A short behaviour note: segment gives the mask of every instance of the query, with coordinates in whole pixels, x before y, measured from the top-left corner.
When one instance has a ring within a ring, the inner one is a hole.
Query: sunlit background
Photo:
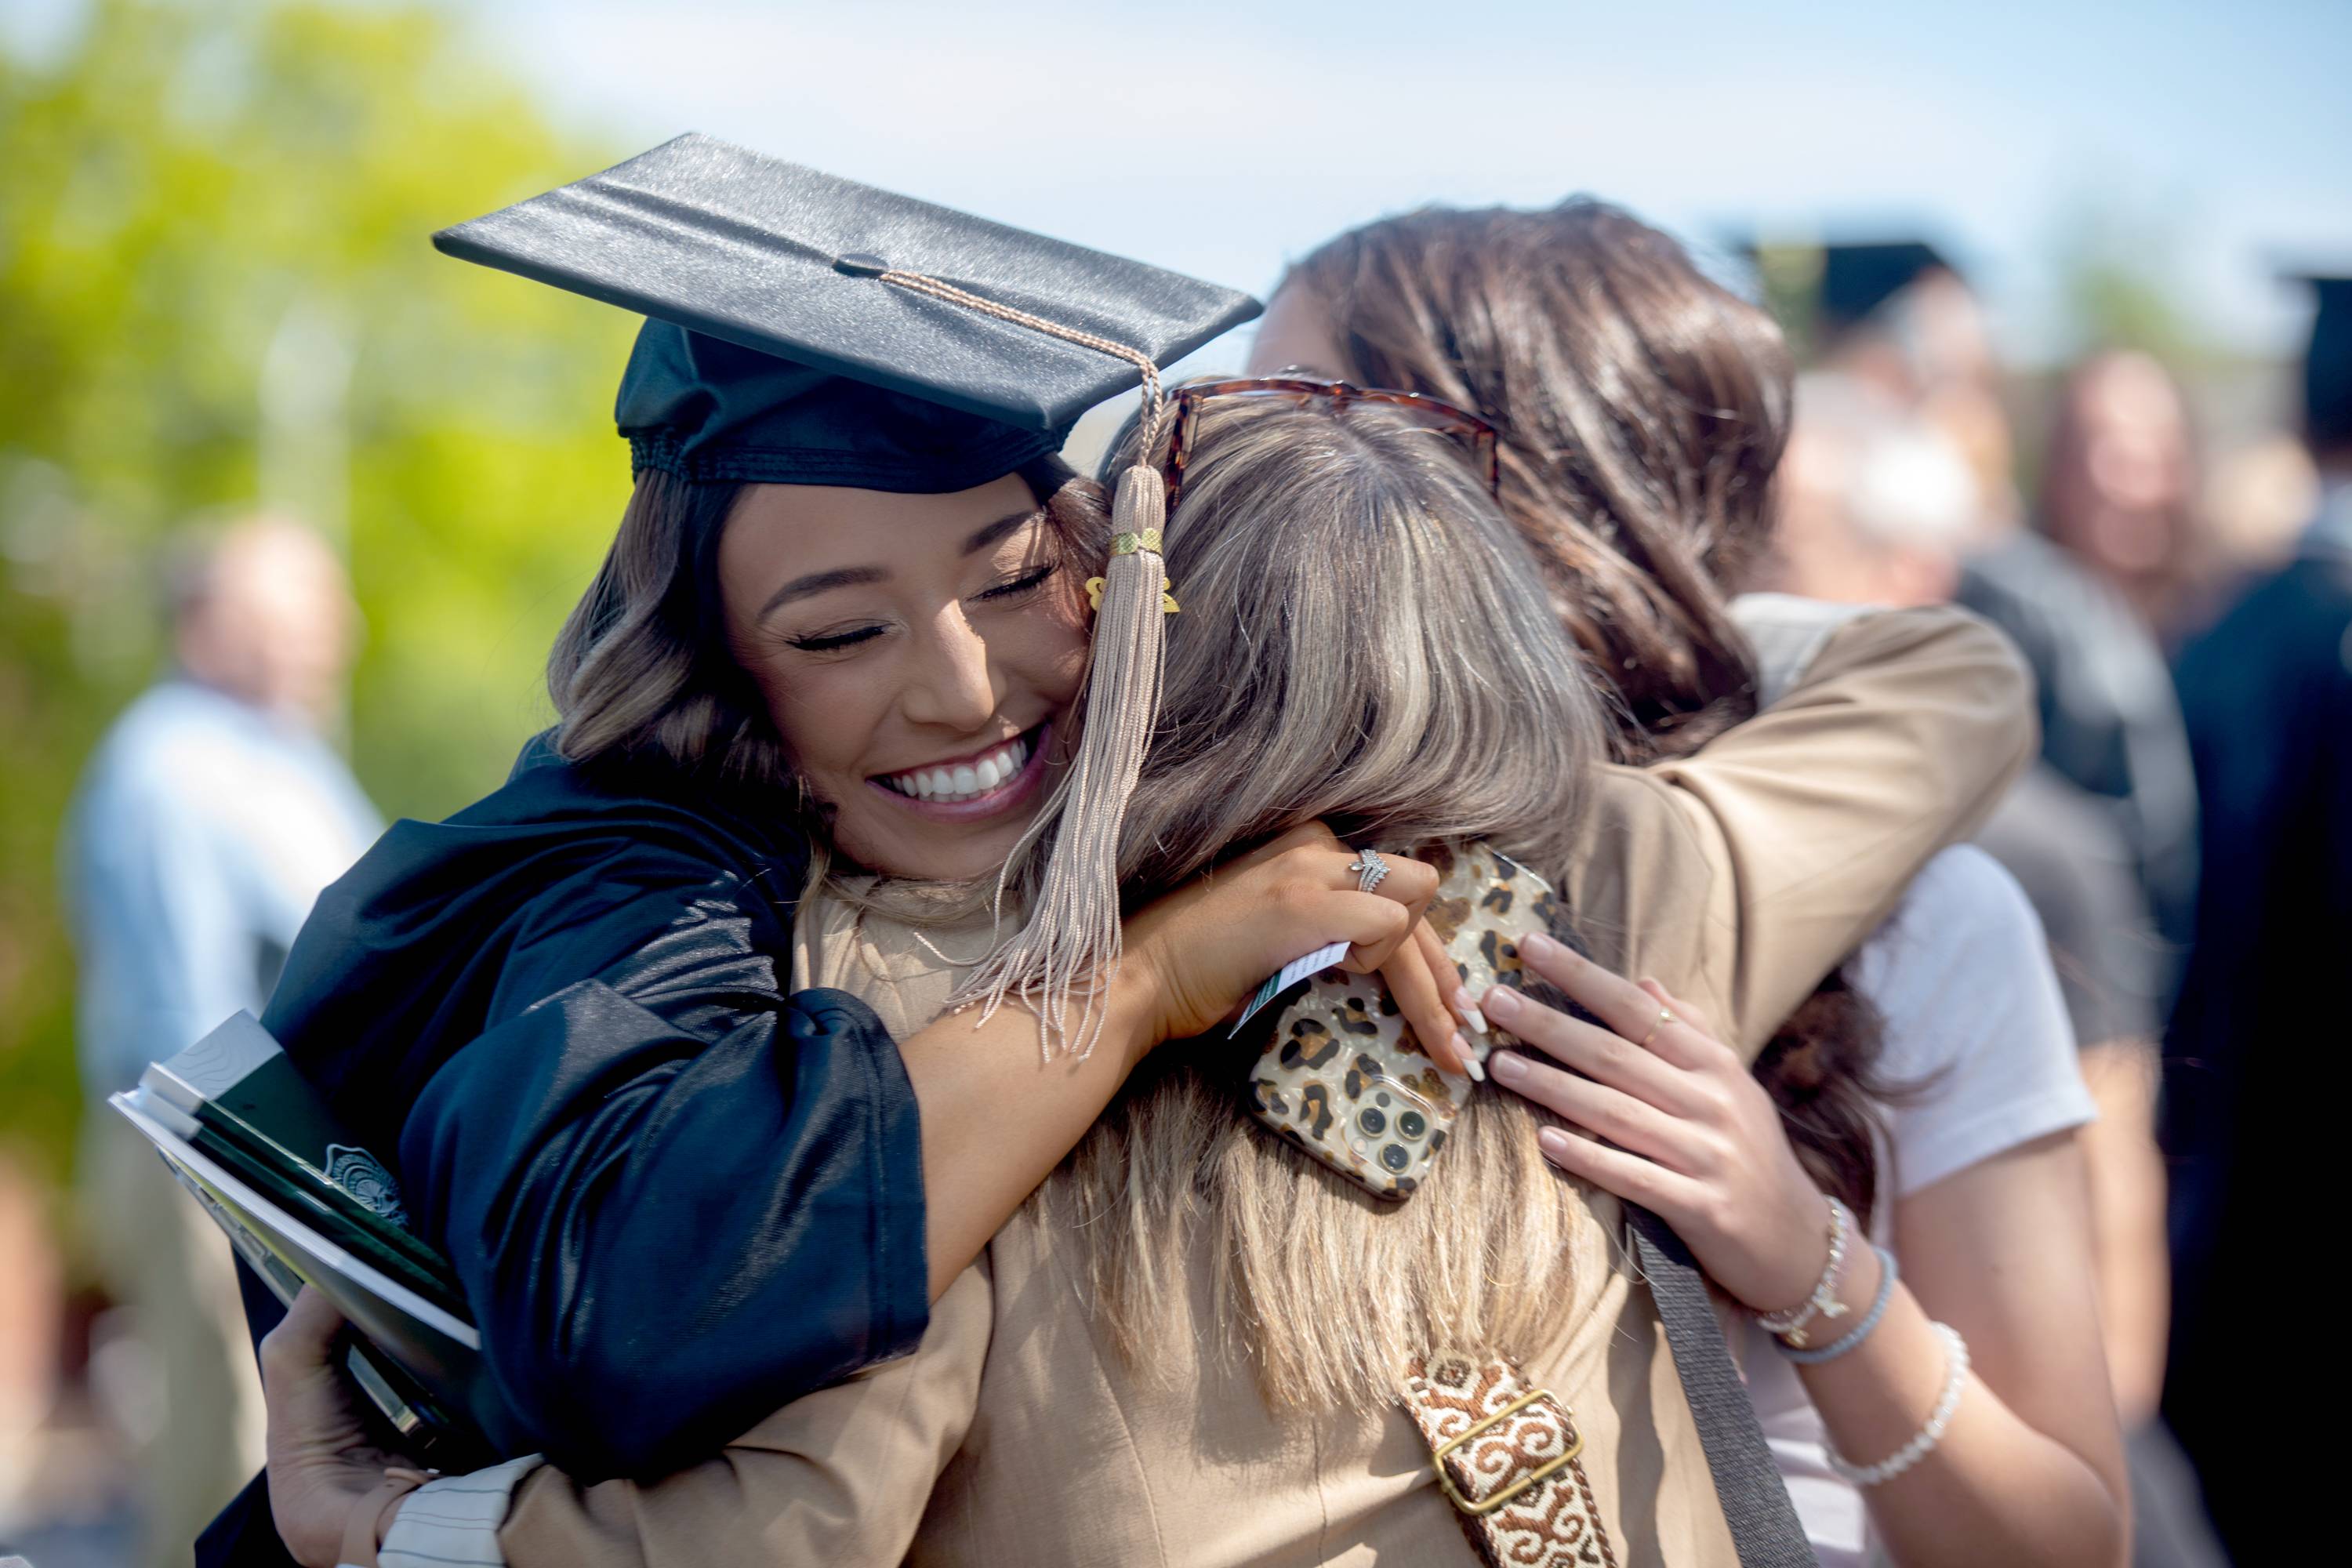
[[[702,4],[11,0],[0,7],[0,1164],[39,1196],[69,1298],[87,1276],[62,1201],[80,1103],[72,1064],[69,959],[57,914],[56,829],[75,776],[103,725],[160,668],[153,547],[176,524],[257,501],[315,521],[347,551],[369,628],[344,731],[359,776],[389,815],[443,815],[491,787],[548,709],[536,680],[547,643],[607,540],[629,479],[610,424],[612,387],[635,322],[599,306],[437,257],[426,235],[696,128],[837,173],[1263,292],[1290,258],[1343,226],[1422,202],[1533,204],[1590,191],[1675,230],[1735,277],[1748,240],[1924,237],[1955,260],[1989,302],[2018,409],[2032,410],[2054,371],[2097,346],[2147,348],[2188,384],[2211,480],[2223,488],[2292,428],[2285,366],[2310,307],[2282,270],[2352,267],[2352,6],[2335,0],[1975,5],[1470,4]],[[0,1438],[0,1514],[22,1503]],[[1240,361],[1230,339],[1203,351],[1202,367]],[[2037,461],[2028,417],[2018,460]]]

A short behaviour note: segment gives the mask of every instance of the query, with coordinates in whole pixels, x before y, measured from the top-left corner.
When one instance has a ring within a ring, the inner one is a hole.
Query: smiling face
[[[964,882],[996,873],[1044,801],[1057,724],[1082,681],[1087,649],[1085,601],[1055,529],[1023,478],[1011,474],[972,489],[947,495],[905,495],[823,486],[747,486],[720,538],[718,568],[730,650],[757,685],[801,778],[829,811],[835,847],[863,866],[885,875]]]

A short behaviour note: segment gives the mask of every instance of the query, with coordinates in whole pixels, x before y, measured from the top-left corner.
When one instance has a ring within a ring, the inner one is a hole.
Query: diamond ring
[[[1359,858],[1345,868],[1359,875],[1359,890],[1367,893],[1375,891],[1380,883],[1389,875],[1391,867],[1376,849],[1366,847],[1359,850]]]

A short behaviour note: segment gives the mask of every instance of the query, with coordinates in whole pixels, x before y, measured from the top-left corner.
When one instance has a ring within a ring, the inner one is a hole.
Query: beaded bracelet
[[[1937,1446],[1956,1408],[1970,1371],[1968,1348],[1958,1331],[1938,1321],[1931,1325],[1948,1347],[1948,1370],[1944,1387],[1923,1427],[1906,1445],[1885,1459],[1868,1467],[1854,1467],[1825,1446],[1824,1450],[1830,1466],[1840,1476],[1858,1487],[1873,1487],[1893,1479],[1911,1468]]]
[[[1885,1248],[1874,1246],[1873,1249],[1880,1263],[1882,1278],[1875,1296],[1861,1321],[1843,1336],[1825,1346],[1808,1350],[1776,1342],[1784,1356],[1792,1363],[1806,1365],[1818,1364],[1839,1358],[1855,1349],[1877,1326],[1888,1306],[1898,1276],[1895,1257]]]
[[[1804,1329],[1818,1315],[1833,1321],[1849,1310],[1836,1298],[1836,1287],[1842,1275],[1850,1231],[1850,1215],[1845,1206],[1833,1195],[1827,1199],[1830,1210],[1829,1257],[1820,1279],[1804,1301],[1783,1312],[1759,1316],[1759,1324],[1768,1332],[1786,1339],[1800,1348],[1807,1342]]]

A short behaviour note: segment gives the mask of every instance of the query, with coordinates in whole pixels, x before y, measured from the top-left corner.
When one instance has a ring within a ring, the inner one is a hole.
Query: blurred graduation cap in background
[[[1874,318],[1891,300],[1922,279],[1937,272],[1961,278],[1960,269],[1936,245],[1920,238],[1829,241],[1802,238],[1780,239],[1752,235],[1733,243],[1757,269],[1767,302],[1790,331],[1818,353],[1834,347],[1838,341]]]
[[[1958,268],[1932,245],[1920,239],[1835,243],[1822,245],[1817,299],[1818,320],[1825,336],[1863,323],[1889,300],[1929,273],[1940,271],[1958,277]]]
[[[2302,367],[2306,441],[2315,453],[2337,453],[2352,450],[2352,274],[2326,274],[2296,270],[2284,273],[2284,279],[2311,288],[2315,297],[2315,307]]]
[[[783,162],[692,132],[599,174],[435,235],[441,251],[646,314],[615,405],[637,469],[659,468],[692,480],[837,485],[908,493],[945,493],[978,486],[1057,449],[1078,416],[1142,378],[1261,310],[1248,295]]]

